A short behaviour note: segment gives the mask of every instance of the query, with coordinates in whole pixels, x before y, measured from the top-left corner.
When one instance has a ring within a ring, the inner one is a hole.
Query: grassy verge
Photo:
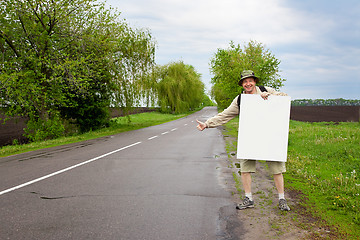
[[[316,227],[328,227],[332,230],[330,238],[357,239],[360,234],[360,180],[359,176],[360,166],[360,123],[309,123],[290,121],[287,173],[284,175],[285,179],[285,184],[288,189],[299,192],[300,202],[301,207],[295,207],[294,209],[297,213],[312,219],[319,219],[305,224],[302,221],[302,227],[310,231],[316,225]],[[236,151],[237,137],[238,119],[234,119],[225,125],[225,135],[234,139],[232,143],[228,143],[226,147],[228,152]],[[327,239],[320,236],[311,236],[315,239]]]
[[[314,215],[323,219],[329,224],[335,227],[340,235],[348,239],[357,239],[360,234],[360,179],[358,175],[360,168],[360,123],[307,123],[292,121],[290,125],[289,141],[288,162],[287,166],[289,174],[285,175],[289,186],[302,192],[309,199],[304,203],[315,207]]]
[[[102,129],[95,131],[85,133],[80,135],[64,137],[52,140],[40,142],[36,142],[28,144],[20,145],[7,146],[0,148],[0,157],[3,157],[35,150],[78,142],[97,138],[116,134],[127,131],[129,131],[151,126],[156,125],[178,119],[185,116],[191,113],[175,115],[171,114],[164,114],[157,112],[149,112],[147,113],[143,113],[131,115],[131,121],[129,124],[127,117],[122,117],[111,119],[110,127]]]

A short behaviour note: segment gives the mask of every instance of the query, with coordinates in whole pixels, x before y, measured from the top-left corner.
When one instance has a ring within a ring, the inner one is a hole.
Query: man
[[[251,186],[251,173],[254,173],[256,169],[256,160],[240,159],[240,165],[241,177],[245,193],[245,197],[242,203],[237,204],[236,208],[239,209],[254,208],[254,201],[252,197]],[[267,87],[261,90],[256,84],[259,80],[251,70],[246,70],[241,73],[240,83],[238,84],[244,88],[244,94],[258,94],[265,100],[267,100],[269,95],[288,96],[284,93],[275,91],[273,88]],[[222,112],[213,117],[208,119],[205,123],[197,120],[198,123],[197,127],[201,132],[206,128],[213,128],[222,125],[239,115],[238,96],[232,102],[230,106]],[[284,197],[284,186],[283,173],[286,172],[285,162],[267,161],[270,172],[274,175],[274,180],[279,196],[279,209],[285,211],[289,211],[290,209]]]

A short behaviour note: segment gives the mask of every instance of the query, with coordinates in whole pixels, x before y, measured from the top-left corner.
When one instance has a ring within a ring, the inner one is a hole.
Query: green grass
[[[289,189],[300,191],[302,211],[306,211],[305,215],[310,215],[321,220],[316,223],[324,226],[331,226],[332,231],[336,231],[337,237],[344,239],[357,239],[360,234],[360,180],[359,176],[360,166],[360,123],[356,122],[338,123],[310,123],[290,121],[288,153],[287,172],[284,176],[285,178],[285,186]],[[237,137],[238,119],[237,117],[225,125],[225,135],[234,137]],[[234,151],[236,148],[236,139],[233,143],[227,144],[228,151]]]
[[[52,140],[45,141],[41,142],[35,142],[23,145],[19,145],[7,146],[0,148],[0,157],[3,157],[35,150],[57,146],[88,140],[111,135],[117,134],[122,132],[129,131],[151,126],[156,125],[178,119],[185,116],[191,113],[175,115],[171,114],[164,114],[157,112],[149,112],[145,113],[135,114],[130,116],[131,121],[129,124],[127,117],[123,117],[115,118],[111,120],[110,127],[102,129],[95,131],[85,133],[80,135],[64,137]]]
[[[357,239],[360,234],[360,180],[359,176],[360,166],[360,123],[307,123],[291,121],[289,135],[289,142],[288,161],[287,165],[288,173],[284,175],[289,185],[295,189],[299,190],[306,195],[308,199],[308,203],[315,207],[316,211],[316,215],[326,220],[328,224],[336,227],[341,235],[345,236],[349,239]]]

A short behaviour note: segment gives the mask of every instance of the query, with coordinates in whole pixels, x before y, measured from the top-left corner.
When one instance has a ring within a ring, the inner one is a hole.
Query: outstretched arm
[[[230,106],[226,109],[223,112],[219,113],[213,117],[207,119],[205,123],[202,122],[197,120],[198,126],[197,124],[197,128],[201,131],[202,131],[206,128],[213,128],[222,125],[226,123],[235,117],[238,116],[239,112],[239,108],[237,102],[238,97],[239,96],[235,97]]]

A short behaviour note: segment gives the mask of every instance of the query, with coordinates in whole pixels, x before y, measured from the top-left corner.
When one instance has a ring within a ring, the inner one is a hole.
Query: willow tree
[[[240,75],[243,70],[253,70],[260,80],[259,84],[269,86],[278,89],[282,86],[285,79],[280,78],[279,71],[280,73],[279,67],[280,61],[269,51],[271,50],[265,48],[264,45],[255,41],[251,41],[241,49],[240,44],[236,45],[231,41],[229,49],[218,49],[215,55],[210,62],[211,71],[213,75],[212,82],[214,84],[212,90],[212,95],[220,107],[223,108],[227,107],[231,102],[243,89],[237,84],[240,79]]]
[[[159,79],[158,83],[157,90],[159,105],[164,112],[181,113],[191,110],[195,109],[201,105],[203,100],[204,92],[204,84],[200,81],[201,75],[195,71],[194,67],[190,65],[187,65],[180,61],[181,62],[176,62],[160,67],[159,75]]]
[[[114,50],[112,70],[114,83],[117,89],[118,90],[114,92],[113,105],[121,108],[126,115],[133,107],[139,106],[142,104],[153,105],[155,98],[154,90],[155,86],[155,81],[152,75],[152,70],[155,65],[155,42],[148,30],[135,29],[125,26],[125,29],[116,30],[117,35],[116,35],[114,43]],[[120,25],[114,28],[120,27],[124,27]]]

